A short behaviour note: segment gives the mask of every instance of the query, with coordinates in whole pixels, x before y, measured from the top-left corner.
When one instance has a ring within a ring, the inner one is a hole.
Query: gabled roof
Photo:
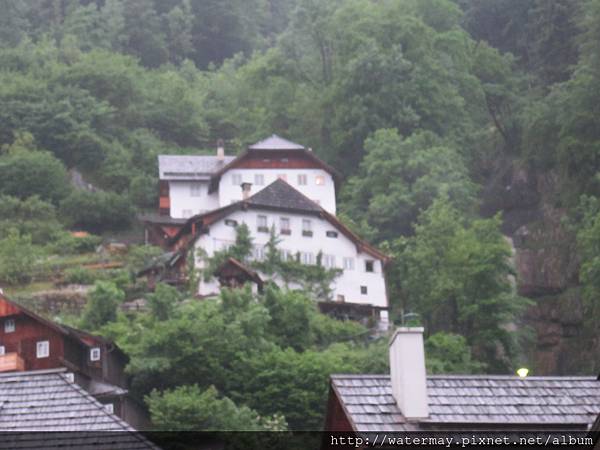
[[[159,175],[160,180],[209,180],[210,176],[222,168],[235,158],[232,156],[225,156],[222,160],[214,155],[210,156],[200,155],[158,155]]]
[[[584,430],[593,423],[600,410],[600,382],[593,377],[529,377],[522,379],[515,376],[469,375],[436,375],[427,377],[427,389],[429,401],[429,418],[417,422],[405,420],[392,395],[390,375],[331,375],[331,385],[356,432],[387,431],[435,430],[452,428],[471,430],[473,426],[489,426],[493,428],[549,426],[562,427],[576,427]]]
[[[91,347],[98,344],[108,345],[111,351],[114,350],[126,359],[127,356],[114,342],[103,337],[91,334],[66,325],[57,323],[47,319],[39,315],[17,303],[10,300],[4,295],[0,293],[0,315],[7,316],[12,315],[23,314],[55,331],[64,336],[74,339],[79,343],[87,347]]]
[[[389,262],[391,258],[362,239],[348,228],[333,215],[329,213],[286,182],[278,179],[249,198],[214,210],[191,217],[172,239],[171,244],[175,243],[184,235],[195,231],[196,235],[204,233],[210,225],[238,210],[252,208],[313,215],[325,219],[355,244],[360,250],[380,260],[385,264]],[[188,245],[192,244],[195,239],[188,240]]]
[[[263,282],[261,278],[257,272],[242,263],[234,258],[230,257],[216,269],[214,274],[218,276],[224,272],[231,271],[231,269],[239,273],[245,274],[247,278],[255,282],[257,285],[262,286]]]
[[[302,212],[320,213],[322,208],[286,182],[281,179],[278,179],[273,182],[246,200],[246,203],[253,206],[278,209],[286,209]]]
[[[109,412],[87,392],[68,378],[66,368],[48,370],[20,372],[0,374],[0,428],[2,432],[11,431],[135,431],[130,426],[115,415]]]
[[[248,149],[255,150],[303,150],[306,148],[301,145],[288,140],[281,137],[275,134],[252,145],[248,145]]]

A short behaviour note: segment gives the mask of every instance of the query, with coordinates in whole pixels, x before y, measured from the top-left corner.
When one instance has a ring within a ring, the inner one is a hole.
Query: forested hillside
[[[305,145],[340,171],[345,179],[338,195],[342,221],[395,258],[388,272],[388,291],[396,324],[408,312],[427,328],[431,372],[476,371],[506,373],[525,363],[535,374],[599,372],[600,267],[600,0],[0,0],[0,282],[26,298],[49,273],[59,273],[68,283],[95,284],[82,318],[62,318],[114,337],[132,357],[130,369],[138,397],[145,397],[157,424],[168,429],[175,423],[204,423],[203,411],[217,404],[246,426],[269,429],[319,427],[329,373],[385,371],[385,342],[365,342],[365,330],[354,323],[338,323],[320,316],[303,294],[270,293],[255,304],[242,292],[225,294],[220,302],[191,304],[169,289],[150,295],[151,312],[129,317],[115,311],[119,303],[146,292],[131,276],[156,251],[141,246],[119,260],[117,271],[90,272],[78,266],[100,263],[92,251],[102,238],[136,232],[136,213],[157,207],[157,154],[161,153],[213,154],[217,140],[224,139],[227,153],[239,153],[246,145],[275,133]],[[83,240],[75,239],[67,230],[91,233]],[[176,409],[184,398],[189,400],[185,414]],[[281,324],[304,323],[293,331]],[[258,420],[251,409],[269,417]]]

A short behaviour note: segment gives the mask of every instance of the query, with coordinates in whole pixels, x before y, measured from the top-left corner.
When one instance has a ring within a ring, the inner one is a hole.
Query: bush
[[[76,267],[65,270],[64,275],[64,281],[69,284],[77,284],[88,285],[92,284],[99,278],[97,274],[88,269],[81,267]]]
[[[93,252],[102,241],[101,237],[93,235],[78,237],[72,235],[71,233],[66,232],[61,234],[59,238],[49,246],[52,253],[63,254],[63,255],[70,254],[79,254]]]
[[[8,236],[9,232],[13,228],[17,228],[20,234],[25,235],[30,235],[34,244],[43,244],[56,238],[60,233],[62,229],[62,224],[57,220],[56,209],[54,205],[35,196],[22,200],[16,197],[5,195],[0,195],[0,239]]]
[[[13,229],[6,238],[0,240],[0,280],[12,284],[25,284],[30,282],[33,276],[34,263],[39,250],[31,243],[31,236],[27,235],[20,235],[18,231]]]
[[[131,219],[133,214],[133,210],[126,198],[115,193],[107,192],[74,191],[60,203],[60,212],[69,227],[74,227],[93,232],[102,232],[108,230],[115,230],[127,228],[130,224]]]

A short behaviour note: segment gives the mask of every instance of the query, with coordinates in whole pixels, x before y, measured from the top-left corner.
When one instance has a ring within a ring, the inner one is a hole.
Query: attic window
[[[13,319],[6,319],[4,323],[4,332],[7,333],[11,333],[15,331],[15,320]]]
[[[338,233],[335,231],[327,231],[326,234],[327,237],[332,238],[336,238],[338,237]]]
[[[225,221],[225,225],[233,227],[237,227],[238,223],[236,220],[230,219],[226,219]]]
[[[99,361],[101,358],[101,352],[100,348],[96,347],[90,349],[90,360],[93,361]]]
[[[365,261],[365,271],[368,272],[374,272],[374,261],[370,260],[366,260],[368,261]]]
[[[47,341],[38,341],[36,344],[36,357],[38,358],[42,358],[49,357],[49,341],[45,340]]]

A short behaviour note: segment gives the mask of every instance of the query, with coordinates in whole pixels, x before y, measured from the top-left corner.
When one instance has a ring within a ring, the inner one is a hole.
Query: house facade
[[[274,135],[248,147],[246,151],[235,157],[226,156],[223,146],[219,144],[216,156],[159,155],[160,189],[159,215],[142,217],[146,225],[147,242],[160,245],[171,254],[179,255],[177,265],[172,265],[164,279],[177,279],[176,272],[187,270],[184,263],[193,252],[195,269],[206,272],[208,258],[232,245],[236,239],[238,225],[244,223],[250,231],[253,244],[251,260],[260,261],[265,258],[266,246],[273,230],[278,242],[277,247],[283,260],[294,260],[307,265],[320,265],[326,269],[337,269],[338,274],[329,286],[331,292],[326,311],[353,318],[371,316],[386,327],[388,320],[388,304],[384,271],[389,258],[352,232],[336,218],[336,191],[340,177],[336,171],[314,155],[311,149]],[[220,274],[204,274],[198,284],[198,296],[204,297],[218,294],[222,284]],[[294,289],[302,287],[300,283],[272,275],[269,281]],[[264,274],[257,274],[265,281]]]
[[[74,373],[75,382],[102,403],[108,405],[114,413],[137,428],[143,428],[147,423],[146,413],[127,396],[127,380],[124,370],[129,358],[111,341],[70,327],[47,320],[0,294],[0,373],[48,370],[66,368]]]

